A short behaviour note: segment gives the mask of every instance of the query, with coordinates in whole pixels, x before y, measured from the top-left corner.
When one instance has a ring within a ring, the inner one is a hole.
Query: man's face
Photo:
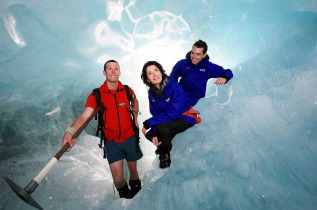
[[[106,80],[109,82],[117,82],[121,73],[120,70],[119,64],[115,62],[110,62],[106,64],[106,70],[102,73],[106,76]]]
[[[192,48],[191,55],[190,55],[192,63],[195,65],[196,65],[208,54],[204,53],[206,54],[203,54],[203,48],[198,48],[194,46]]]

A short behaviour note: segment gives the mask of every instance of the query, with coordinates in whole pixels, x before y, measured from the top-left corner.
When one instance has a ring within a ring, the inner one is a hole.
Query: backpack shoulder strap
[[[127,95],[127,97],[129,101],[130,102],[131,102],[133,98],[131,94],[130,93],[130,89],[128,85],[124,85],[125,90]]]
[[[101,101],[101,96],[99,88],[97,88],[93,90],[93,96],[94,94],[98,107],[100,105]]]
[[[93,90],[93,96],[95,96],[95,99],[98,107],[99,106],[101,105],[101,108],[98,113],[95,117],[96,120],[98,120],[96,134],[97,138],[99,135],[99,131],[101,134],[100,139],[100,143],[98,144],[100,148],[103,148],[104,154],[104,156],[102,157],[106,158],[107,156],[107,152],[104,145],[106,145],[107,140],[105,136],[105,134],[103,128],[104,124],[103,115],[106,110],[104,106],[101,101],[101,94],[99,88],[97,88]]]
[[[132,107],[134,102],[133,101],[133,97],[130,93],[130,89],[128,85],[124,85],[124,86],[128,100],[129,100],[129,107],[131,116],[131,120],[134,132],[135,132],[136,140],[135,145],[136,143],[136,151],[137,153],[141,151],[140,148],[139,144],[140,140],[139,133],[139,128],[136,126],[134,116],[132,112]]]

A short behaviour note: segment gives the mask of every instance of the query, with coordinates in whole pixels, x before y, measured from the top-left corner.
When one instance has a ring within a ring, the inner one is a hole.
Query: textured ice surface
[[[107,59],[117,59],[121,65],[121,81],[129,85],[135,90],[141,105],[140,125],[149,115],[146,89],[140,78],[141,67],[147,60],[156,60],[162,64],[168,73],[176,62],[184,57],[196,40],[205,40],[209,46],[208,54],[213,62],[233,70],[234,79],[226,85],[215,87],[212,79],[209,83],[206,98],[201,100],[196,107],[202,114],[202,123],[177,136],[173,141],[172,164],[169,169],[158,170],[158,160],[154,154],[155,147],[142,137],[141,144],[144,155],[138,166],[144,187],[133,200],[120,199],[113,187],[111,174],[106,160],[102,159],[102,152],[97,145],[99,140],[91,135],[96,130],[94,121],[80,137],[72,151],[64,155],[31,196],[45,209],[242,209],[308,209],[317,209],[317,149],[316,138],[317,76],[316,72],[317,60],[316,42],[317,38],[317,5],[315,0],[278,0],[274,1],[250,0],[225,1],[219,0],[177,0],[173,1],[115,0],[66,1],[2,0],[0,4],[0,118],[0,170],[2,176],[7,176],[24,188],[59,150],[64,130],[82,111],[87,96],[91,90],[103,83],[102,66]],[[17,197],[5,182],[1,179],[0,209],[33,209]]]

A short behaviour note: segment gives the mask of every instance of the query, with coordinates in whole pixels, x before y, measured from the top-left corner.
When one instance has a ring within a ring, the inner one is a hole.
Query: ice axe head
[[[3,177],[12,189],[23,201],[36,208],[41,210],[43,209],[31,196],[32,192],[34,191],[37,186],[34,186],[38,183],[33,183],[34,181],[32,180],[28,186],[24,189],[21,188],[15,183],[7,177]]]

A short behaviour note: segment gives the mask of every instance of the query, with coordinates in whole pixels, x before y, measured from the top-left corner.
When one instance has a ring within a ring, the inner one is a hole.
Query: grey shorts
[[[105,147],[107,151],[107,155],[108,163],[110,164],[123,159],[125,158],[128,161],[136,161],[142,158],[143,154],[141,150],[141,148],[139,152],[136,152],[136,145],[135,141],[136,141],[135,135],[133,135],[133,136],[127,139],[126,141],[118,143],[113,141],[107,141],[106,145]]]

